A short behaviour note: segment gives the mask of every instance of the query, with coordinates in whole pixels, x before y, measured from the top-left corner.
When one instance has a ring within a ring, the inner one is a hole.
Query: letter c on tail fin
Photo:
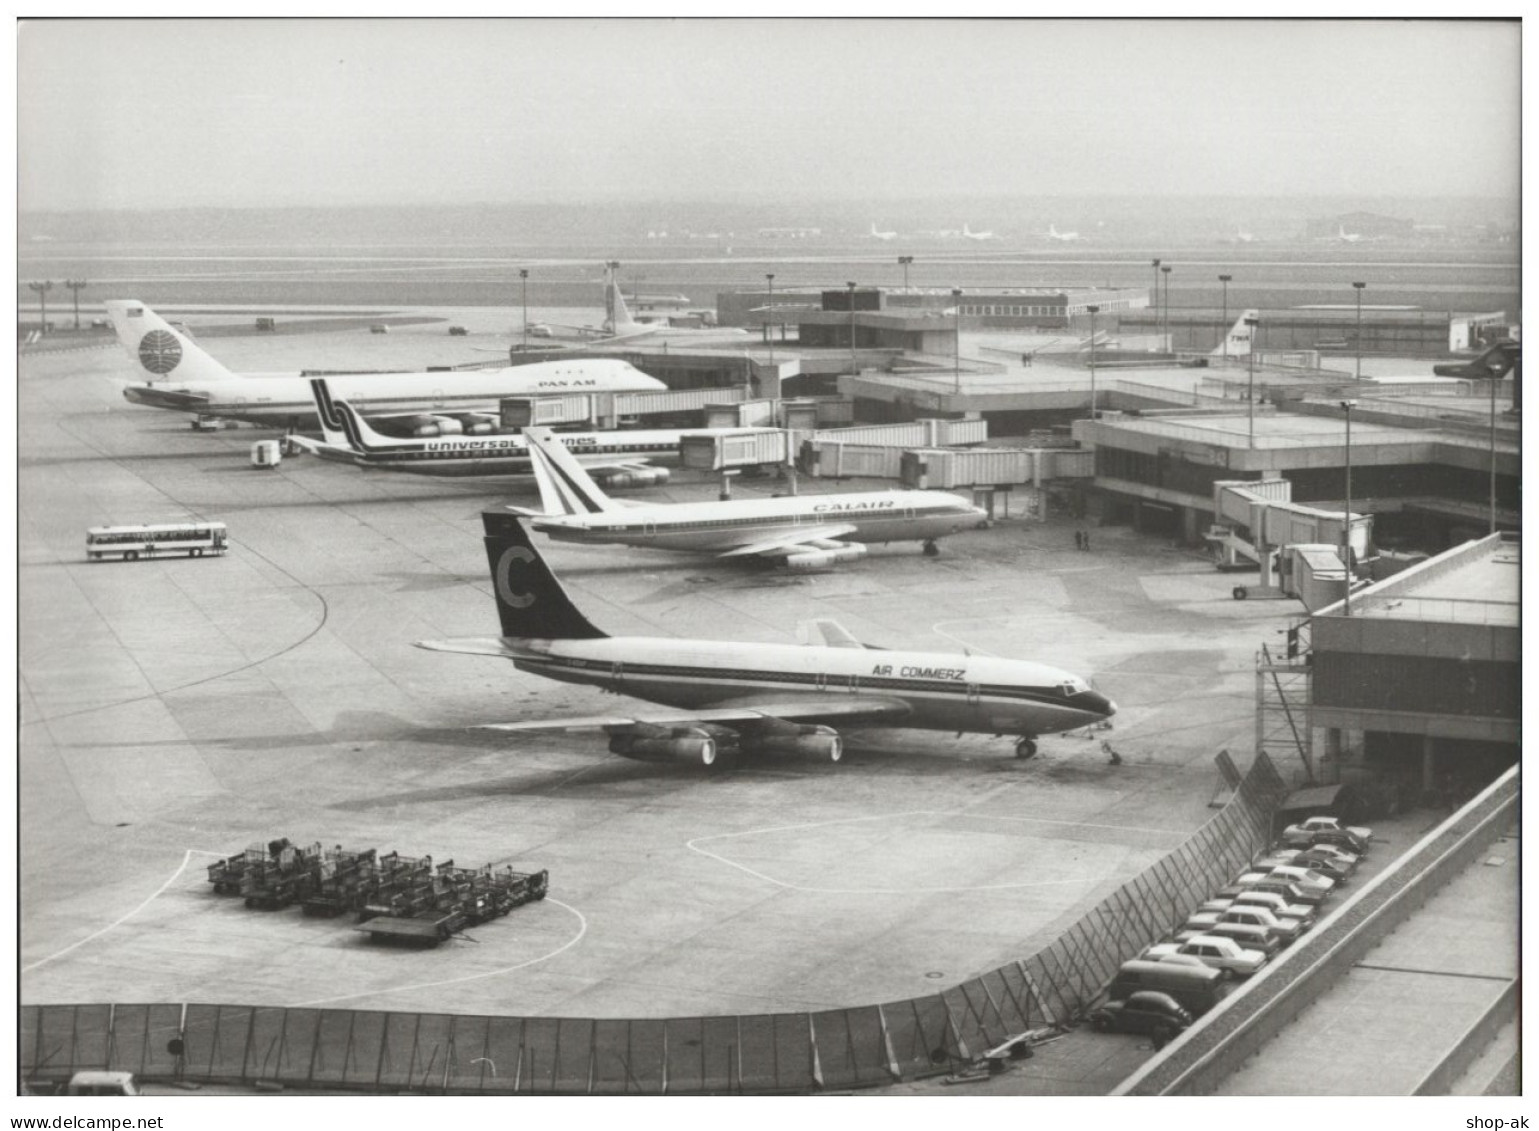
[[[576,607],[533,545],[518,515],[498,511],[483,512],[484,537],[503,637],[530,639],[599,639],[607,635],[594,627]]]

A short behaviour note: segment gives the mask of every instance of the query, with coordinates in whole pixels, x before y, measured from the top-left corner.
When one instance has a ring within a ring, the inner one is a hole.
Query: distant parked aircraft
[[[1344,225],[1338,225],[1338,234],[1334,237],[1338,242],[1353,243],[1362,242],[1363,236],[1359,233],[1347,233],[1344,228]]]
[[[1086,238],[1082,236],[1076,231],[1070,231],[1062,233],[1057,232],[1055,225],[1050,224],[1050,228],[1048,236],[1051,240],[1065,242],[1073,242],[1082,241]]]
[[[965,221],[961,234],[965,238],[976,241],[991,240],[998,238],[992,230],[987,230],[980,232],[973,232]]]
[[[884,231],[879,231],[874,222],[872,222],[869,235],[874,238],[885,241],[890,241],[896,238],[898,233],[892,230]]]

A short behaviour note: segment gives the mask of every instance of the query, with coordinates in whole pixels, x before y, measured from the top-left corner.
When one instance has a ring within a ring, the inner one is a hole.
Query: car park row
[[[1174,929],[1171,938],[1146,948],[1134,959],[1123,963],[1088,1019],[1097,1030],[1144,1033],[1158,1049],[1225,997],[1236,979],[1249,978],[1316,924],[1322,902],[1354,873],[1373,836],[1370,829],[1343,826],[1331,817],[1315,817],[1286,829],[1277,845],[1253,860],[1250,868],[1217,893]]]

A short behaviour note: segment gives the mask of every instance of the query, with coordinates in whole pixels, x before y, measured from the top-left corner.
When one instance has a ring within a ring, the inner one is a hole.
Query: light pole
[[[774,318],[773,287],[774,273],[766,273],[768,289],[766,329],[769,352],[769,361],[773,364],[773,334]]]
[[[1496,398],[1497,386],[1501,378],[1494,374],[1489,378],[1490,390],[1490,466],[1489,533],[1494,534],[1497,529],[1497,465]]]
[[[1160,303],[1159,270],[1162,261],[1158,258],[1152,259],[1153,281],[1152,299],[1154,303],[1156,319],[1156,330],[1159,334],[1162,324]]]
[[[73,292],[74,318],[74,329],[78,331],[80,327],[79,310],[79,291],[88,285],[86,280],[67,280],[64,285]]]
[[[1223,362],[1227,365],[1227,341],[1228,337],[1227,314],[1227,287],[1232,278],[1231,274],[1221,274],[1218,276],[1223,288],[1223,293],[1221,323],[1220,331],[1222,340],[1223,355]]]
[[[1168,264],[1160,268],[1164,278],[1164,322],[1165,348],[1173,353],[1173,341],[1170,335],[1170,323],[1169,294],[1168,290],[1170,273],[1173,269]]]
[[[1254,372],[1255,344],[1259,322],[1259,318],[1246,317],[1245,324],[1249,330],[1250,350],[1248,357],[1248,385],[1247,400],[1248,422],[1248,447],[1254,448]]]
[[[523,349],[527,354],[528,348],[528,327],[527,304],[527,280],[529,273],[527,269],[519,269],[519,275],[521,279],[523,320]]]
[[[1356,362],[1355,379],[1361,381],[1362,328],[1362,309],[1361,304],[1362,292],[1366,285],[1366,282],[1353,282],[1352,285],[1356,293],[1356,306],[1357,310],[1356,317],[1357,324],[1356,335]]]
[[[1354,399],[1347,399],[1339,402],[1343,410],[1345,419],[1345,509],[1342,538],[1342,558],[1345,580],[1345,589],[1343,603],[1343,616],[1350,617],[1350,595],[1353,578],[1351,558],[1352,500],[1351,475],[1351,411],[1359,403]]]
[[[46,316],[46,293],[54,287],[52,281],[44,281],[42,282],[30,282],[28,285],[31,290],[39,294],[40,306],[40,334],[46,335],[48,327]]]
[[[858,366],[856,356],[855,327],[855,291],[857,284],[853,280],[846,283],[848,290],[849,320],[850,354],[851,358],[851,374],[858,374]]]
[[[963,289],[953,287],[952,292],[954,303],[955,331],[954,342],[954,392],[960,394],[960,338],[961,316],[961,299],[963,295]]]
[[[906,294],[909,290],[909,266],[913,263],[914,259],[913,255],[898,256],[898,264],[903,267],[904,277],[904,290]]]
[[[1096,375],[1095,361],[1096,337],[1096,324],[1095,317],[1101,308],[1097,305],[1087,305],[1086,309],[1090,315],[1090,417],[1093,423],[1097,418]]]

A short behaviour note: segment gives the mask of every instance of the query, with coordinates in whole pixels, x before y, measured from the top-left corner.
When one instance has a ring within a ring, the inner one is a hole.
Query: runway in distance
[[[522,518],[505,512],[483,512],[484,539],[502,636],[417,642],[427,650],[507,658],[521,671],[564,682],[593,686],[672,709],[619,711],[609,715],[492,724],[481,729],[508,731],[604,729],[612,753],[643,761],[681,762],[707,767],[729,765],[740,756],[786,756],[837,763],[843,757],[844,738],[832,723],[847,728],[876,726],[1016,736],[1016,757],[1032,757],[1039,736],[1093,724],[1114,715],[1115,705],[1078,676],[1050,665],[1012,659],[878,649],[861,643],[833,621],[814,622],[827,643],[798,645],[654,637],[611,637],[592,625],[572,601],[532,543]]]
[[[623,544],[637,547],[712,554],[727,558],[756,557],[775,561],[793,570],[821,569],[865,556],[868,543],[920,540],[927,555],[937,554],[936,538],[983,525],[988,517],[982,509],[946,492],[903,490],[664,504],[620,504],[604,495],[567,448],[545,427],[524,430],[542,496],[544,516],[536,518],[534,528],[556,540],[592,544]]]
[[[619,359],[573,359],[494,369],[354,372],[330,375],[331,389],[373,420],[387,420],[415,435],[460,434],[493,429],[498,424],[501,398],[569,393],[665,391],[666,385]],[[124,384],[123,395],[131,403],[190,414],[293,429],[317,427],[318,421],[308,377],[300,372],[235,374],[140,302],[121,299],[104,304],[117,336],[138,367],[143,384]]]
[[[525,476],[532,474],[527,442],[521,434],[449,437],[401,438],[379,434],[347,402],[332,395],[327,379],[313,378],[310,383],[323,437],[322,441],[296,436],[290,439],[312,455],[361,467],[440,477]],[[679,459],[682,439],[693,434],[715,435],[754,432],[755,428],[565,432],[556,433],[557,440],[574,453],[590,475],[611,489],[660,485],[670,480],[669,469],[649,466],[650,459]]]

